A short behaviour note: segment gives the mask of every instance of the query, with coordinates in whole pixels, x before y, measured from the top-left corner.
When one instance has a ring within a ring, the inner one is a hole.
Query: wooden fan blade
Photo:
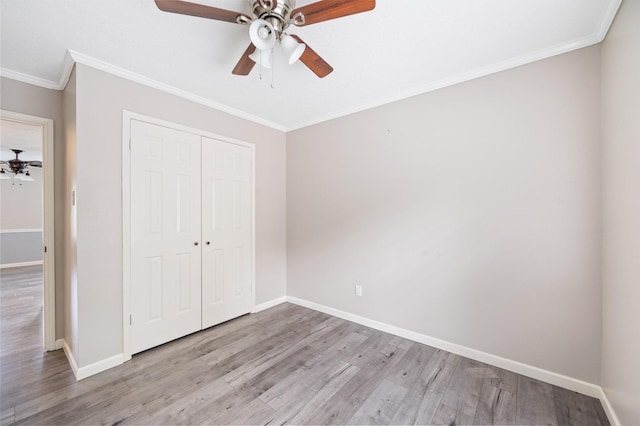
[[[304,26],[314,24],[320,22],[325,21],[372,10],[375,8],[375,0],[322,0],[293,10],[289,15],[295,19],[296,14],[301,13],[304,17],[304,23],[300,24],[294,21],[295,25]]]
[[[251,71],[255,65],[255,62],[248,57],[255,51],[256,47],[250,43],[248,47],[236,65],[231,74],[238,75],[248,75]]]
[[[162,11],[187,15],[235,23],[238,23],[238,16],[245,16],[250,21],[251,19],[243,13],[217,8],[210,6],[179,0],[155,0],[157,7]]]
[[[27,164],[27,166],[38,167],[42,168],[42,161],[28,161]]]
[[[322,78],[326,76],[332,72],[333,68],[312,49],[299,37],[295,35],[291,36],[299,42],[306,45],[305,49],[300,59],[304,64],[320,78]]]

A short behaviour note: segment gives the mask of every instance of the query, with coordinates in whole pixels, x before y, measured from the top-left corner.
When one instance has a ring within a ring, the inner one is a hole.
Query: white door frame
[[[249,148],[251,152],[251,175],[250,179],[251,185],[250,191],[251,203],[251,257],[250,274],[252,297],[252,312],[255,307],[255,298],[256,294],[255,287],[255,146],[252,144],[179,124],[129,111],[123,109],[122,132],[122,173],[123,251],[123,358],[125,362],[132,358],[131,331],[131,314],[132,310],[131,301],[131,179],[130,124],[132,120],[142,121],[148,123],[190,133]]]
[[[4,110],[0,110],[1,119],[33,125],[38,125],[42,127],[43,169],[43,276],[43,293],[44,297],[43,310],[44,334],[44,346],[47,351],[59,349],[56,345],[56,339],[55,290],[56,286],[55,275],[55,244],[54,195],[54,121],[51,119],[14,112]]]

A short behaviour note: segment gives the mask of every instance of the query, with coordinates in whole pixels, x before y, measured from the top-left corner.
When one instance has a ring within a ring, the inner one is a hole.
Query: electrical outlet
[[[362,291],[362,286],[356,284],[355,287],[355,295],[359,297],[361,297],[363,292]]]

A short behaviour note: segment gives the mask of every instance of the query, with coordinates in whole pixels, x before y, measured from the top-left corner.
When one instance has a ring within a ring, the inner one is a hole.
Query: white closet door
[[[209,327],[250,312],[253,301],[251,282],[252,261],[251,220],[252,201],[251,196],[251,154],[249,148],[208,138],[202,138],[202,169],[203,173],[202,190],[202,239],[203,243],[202,256],[202,328]]]
[[[131,120],[131,251],[132,319],[132,353],[136,353],[191,333],[201,329],[201,147],[200,136],[138,121]]]

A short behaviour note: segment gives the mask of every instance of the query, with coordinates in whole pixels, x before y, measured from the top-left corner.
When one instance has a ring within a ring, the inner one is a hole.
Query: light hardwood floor
[[[1,270],[0,316],[1,324],[1,424],[158,424],[483,424],[609,425],[598,400],[478,362],[291,304],[283,304],[259,313],[242,317],[134,356],[130,362],[76,383],[62,351],[44,353],[42,347],[42,275],[39,266]]]

